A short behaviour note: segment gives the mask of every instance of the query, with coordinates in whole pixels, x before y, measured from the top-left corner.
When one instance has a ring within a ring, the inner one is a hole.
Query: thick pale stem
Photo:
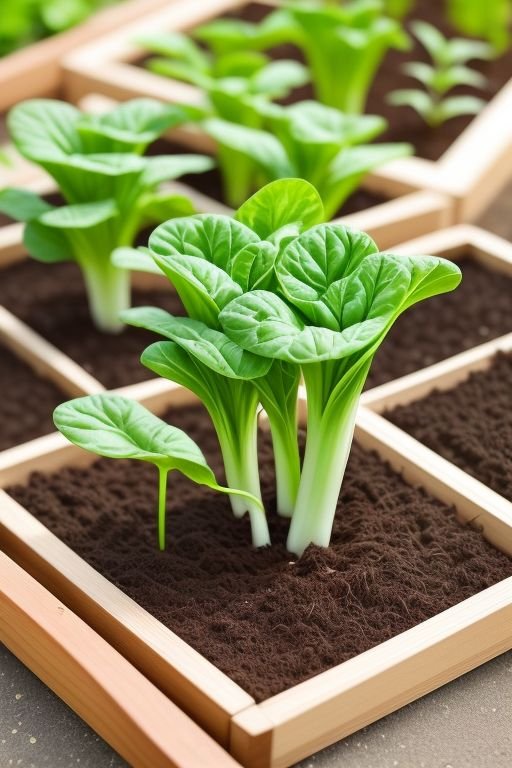
[[[160,550],[163,551],[166,547],[166,512],[167,490],[167,486],[168,470],[158,466],[159,480],[158,503],[158,545]]]
[[[81,263],[81,266],[85,281],[91,315],[96,327],[100,330],[107,333],[120,333],[125,325],[120,321],[119,316],[122,311],[130,307],[130,274],[128,270],[120,269],[111,264],[109,257]]]
[[[300,556],[311,543],[325,548],[329,545],[333,522],[339,495],[352,442],[359,392],[356,397],[344,406],[336,417],[329,411],[319,420],[309,418],[305,453],[299,490],[287,541],[288,550]]]
[[[277,508],[278,514],[283,517],[292,517],[296,501],[300,480],[300,461],[296,420],[288,422],[268,417],[272,436],[276,476]]]
[[[226,434],[225,430],[217,429],[218,436],[225,468],[227,484],[231,488],[248,492],[257,498],[261,500],[257,444],[257,421],[256,416],[241,434]],[[270,544],[270,538],[267,521],[264,510],[251,500],[237,495],[230,495],[230,501],[235,517],[240,518],[247,512],[250,518],[253,546],[260,547]]]

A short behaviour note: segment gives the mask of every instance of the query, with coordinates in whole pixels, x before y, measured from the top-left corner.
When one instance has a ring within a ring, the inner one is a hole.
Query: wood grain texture
[[[118,751],[131,765],[143,768],[236,768],[237,762],[113,648],[63,604],[4,554],[0,552],[0,638],[8,648]]]

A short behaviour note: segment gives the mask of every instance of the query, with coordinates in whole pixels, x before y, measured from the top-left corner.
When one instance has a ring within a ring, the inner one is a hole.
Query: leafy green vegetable
[[[293,43],[303,51],[310,69],[316,96],[323,103],[349,113],[363,113],[368,92],[382,59],[390,47],[405,49],[408,45],[408,38],[397,21],[383,15],[383,6],[379,0],[360,0],[340,7],[333,3],[323,3],[312,0],[301,2],[292,0],[257,24],[230,20],[217,21],[203,27],[195,34],[216,50],[217,54],[239,50],[266,50],[282,43]]]
[[[50,263],[65,260],[76,260],[83,273],[93,320],[100,329],[110,332],[120,331],[119,312],[129,306],[129,274],[115,266],[110,260],[111,252],[117,247],[132,245],[139,231],[163,219],[194,213],[188,198],[171,192],[160,185],[187,173],[197,173],[212,168],[212,158],[196,155],[143,157],[142,153],[164,130],[188,120],[190,115],[186,108],[163,104],[150,99],[136,99],[125,103],[108,113],[100,116],[87,115],[61,101],[37,99],[18,104],[9,114],[8,125],[14,144],[23,156],[42,167],[55,179],[66,205],[56,208],[27,190],[5,189],[0,192],[0,210],[26,223],[23,240],[33,258]]]
[[[117,395],[99,394],[74,399],[58,406],[54,412],[54,421],[57,428],[69,441],[86,450],[105,457],[142,460],[153,464],[158,468],[159,482],[158,515],[158,543],[161,550],[165,549],[166,537],[166,503],[168,474],[175,469],[196,483],[220,492],[247,497],[245,492],[220,486],[199,447],[185,432],[166,423],[137,402]],[[255,497],[250,500],[257,506],[261,503]]]
[[[428,256],[406,257],[379,252],[374,242],[366,235],[337,224],[314,226],[290,241],[281,251],[275,263],[278,290],[254,290],[235,298],[222,309],[219,318],[227,337],[252,353],[295,367],[304,377],[308,402],[307,441],[298,494],[292,517],[288,541],[289,550],[300,555],[309,544],[328,546],[337,501],[350,449],[358,400],[374,355],[389,329],[400,314],[419,300],[454,289],[460,281],[460,269],[443,259]]]
[[[218,319],[220,311],[234,298],[248,291],[275,286],[274,263],[279,249],[288,241],[323,218],[322,204],[315,189],[304,180],[288,179],[270,183],[247,201],[237,213],[235,220],[223,216],[204,215],[174,220],[156,229],[150,239],[150,252],[124,249],[115,252],[115,262],[127,268],[155,271],[150,259],[171,280],[192,320],[173,317],[160,310],[149,308],[134,309],[122,315],[127,322],[147,328],[166,337],[172,341],[153,345],[142,356],[143,363],[157,373],[190,388],[206,405],[219,438],[229,485],[245,489],[256,496],[259,492],[256,444],[256,415],[259,402],[268,414],[276,461],[278,511],[285,516],[291,516],[301,473],[297,439],[297,399],[299,371],[280,361],[269,364],[254,356],[244,357],[240,347],[235,348],[223,334]],[[232,499],[235,514],[243,515],[248,505]],[[257,514],[255,524],[261,522]]]
[[[333,108],[311,101],[304,101],[285,107],[274,104],[260,104],[257,108],[265,122],[267,129],[256,129],[214,118],[202,122],[205,131],[216,140],[219,147],[218,162],[223,178],[226,197],[231,205],[237,206],[262,183],[285,177],[302,177],[318,188],[324,206],[326,218],[331,218],[356,188],[366,173],[378,166],[399,157],[409,154],[412,148],[408,144],[386,143],[371,145],[367,143],[385,129],[385,121],[379,117],[347,115]],[[239,174],[240,158],[245,158],[244,173]]]
[[[448,15],[451,21],[460,33],[487,40],[493,47],[496,53],[504,53],[510,45],[510,33],[512,18],[512,5],[510,0],[488,0],[484,2],[480,0],[447,0],[448,8]]]
[[[408,106],[415,110],[431,127],[437,127],[449,119],[462,115],[476,114],[485,106],[485,102],[476,96],[464,95],[447,96],[448,92],[460,85],[482,88],[487,84],[486,78],[477,71],[466,65],[470,59],[486,59],[492,57],[492,48],[484,42],[467,40],[460,38],[446,39],[436,28],[425,22],[417,21],[411,24],[412,30],[431,58],[432,64],[421,62],[411,62],[403,65],[403,71],[422,85],[424,89],[406,89],[394,91],[389,97],[389,102],[396,106]]]

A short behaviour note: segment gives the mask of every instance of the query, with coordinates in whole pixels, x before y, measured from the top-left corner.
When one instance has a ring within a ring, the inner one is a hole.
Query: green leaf
[[[196,69],[208,72],[210,68],[210,62],[209,58],[193,40],[188,35],[177,32],[172,33],[159,33],[147,34],[139,36],[136,41],[140,46],[151,52],[165,56],[185,62],[191,65]]]
[[[411,29],[413,33],[423,46],[435,63],[448,63],[447,50],[448,41],[437,28],[430,24],[420,20],[416,20],[411,23]]]
[[[81,113],[74,107],[67,103],[49,99],[32,99],[23,102],[14,107],[9,113],[7,120],[9,132],[16,147],[24,157],[37,162],[54,159],[61,156],[80,152],[82,146],[75,126],[81,118]]]
[[[162,182],[176,179],[187,174],[198,174],[212,169],[215,165],[215,161],[210,157],[205,155],[189,154],[173,155],[153,156],[148,158],[144,158],[145,162],[144,183],[149,186],[154,186]]]
[[[150,224],[168,220],[177,217],[182,217],[195,214],[195,209],[193,203],[186,196],[170,192],[161,192],[157,193],[149,193],[141,197],[137,208],[142,221],[142,226],[144,227]]]
[[[327,328],[305,325],[290,307],[275,294],[265,291],[254,291],[242,295],[226,306],[219,316],[222,326],[229,338],[255,354],[296,364],[303,364],[347,357],[371,344],[382,331],[385,325],[385,318],[373,318],[345,329],[341,332]]]
[[[222,376],[233,379],[251,380],[265,375],[270,370],[271,362],[246,351],[229,339],[221,332],[210,328],[202,322],[186,317],[176,317],[158,308],[146,307],[137,307],[126,311],[121,318],[128,323],[158,333],[176,343],[191,356],[209,369]]]
[[[175,254],[180,254],[184,256],[191,256],[208,261],[227,272],[231,261],[237,253],[250,244],[260,242],[259,236],[243,224],[225,216],[212,214],[198,214],[190,217],[174,219],[159,226],[152,234],[149,241],[149,247],[155,255],[162,257],[168,257]]]
[[[155,262],[148,249],[144,248],[119,247],[114,250],[111,256],[111,260],[114,265],[120,268],[132,271],[136,271],[145,272],[153,274],[162,275],[162,271]]]
[[[73,252],[69,242],[66,237],[64,231],[45,225],[37,220],[32,220],[27,223],[24,229],[23,236],[23,242],[29,254],[34,258],[39,261],[47,263],[53,263],[67,261],[73,259]]]
[[[489,60],[495,58],[495,53],[491,45],[481,41],[472,40],[460,38],[455,38],[447,41],[450,62],[454,64],[463,64],[471,60]]]
[[[203,89],[207,89],[211,85],[212,81],[210,75],[205,73],[202,69],[198,69],[195,65],[185,61],[160,58],[153,58],[148,62],[147,66],[149,70],[161,76],[191,84]]]
[[[188,121],[188,114],[185,108],[178,105],[165,104],[156,100],[148,98],[137,98],[123,103],[111,111],[101,115],[83,115],[76,127],[82,138],[90,140],[105,138],[128,147],[146,146],[157,139],[164,131]]]
[[[289,159],[283,146],[273,135],[264,131],[239,125],[218,119],[213,118],[203,122],[203,129],[223,147],[235,151],[252,160],[264,171],[269,180],[295,176],[295,170]]]
[[[251,92],[259,94],[264,94],[273,98],[284,98],[292,89],[297,88],[307,83],[310,78],[308,69],[299,62],[291,60],[278,60],[269,63],[254,74],[251,81]]]
[[[213,73],[213,77],[218,80],[224,78],[237,78],[247,80],[261,70],[267,65],[268,59],[264,54],[253,51],[242,50],[223,54],[215,59]]]
[[[118,213],[118,209],[114,200],[105,200],[100,202],[86,203],[58,207],[44,213],[39,219],[40,223],[49,227],[60,229],[86,229],[97,225],[115,217]]]
[[[469,115],[478,114],[486,105],[486,101],[474,96],[453,96],[443,100],[439,107],[440,116],[443,121],[462,115]]]
[[[323,323],[334,330],[338,329],[337,321],[332,315],[330,308],[323,303],[324,296],[335,285],[358,267],[363,259],[378,251],[377,246],[369,236],[362,232],[352,230],[341,224],[327,224],[314,227],[295,239],[283,250],[276,265],[277,276],[285,297],[297,307],[314,323]]]
[[[394,106],[408,106],[415,110],[423,119],[427,120],[429,115],[435,107],[432,97],[426,92],[415,89],[400,89],[390,93],[387,98],[388,103]]]
[[[250,228],[262,238],[268,238],[282,228],[291,224],[295,225],[298,233],[322,222],[324,218],[323,204],[317,191],[310,183],[302,179],[291,179],[277,180],[266,185],[245,202],[235,214],[235,218]]]
[[[22,221],[26,222],[37,218],[42,214],[54,208],[37,194],[29,190],[20,188],[5,188],[0,191],[0,212],[18,221]]]

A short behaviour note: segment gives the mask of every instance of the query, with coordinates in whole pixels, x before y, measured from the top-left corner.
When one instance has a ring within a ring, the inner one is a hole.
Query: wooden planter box
[[[171,5],[179,0],[125,0],[92,16],[77,27],[35,43],[0,59],[0,112],[23,99],[39,96],[55,95],[61,87],[62,81],[61,61],[64,56],[97,37],[102,36],[113,30],[161,7]]]
[[[343,737],[445,683],[512,647],[512,576],[411,629],[354,658],[258,704],[244,690],[91,567],[4,492],[0,490],[0,538],[4,551],[123,655],[247,768],[282,768]],[[357,421],[356,438],[365,448],[374,450],[414,484],[420,484],[442,501],[456,505],[460,520],[477,524],[492,543],[512,555],[512,505],[486,489],[476,495],[473,483],[464,483],[408,448],[387,422],[367,408],[361,408]],[[25,481],[32,471],[53,471],[65,465],[88,466],[96,457],[68,444],[61,435],[55,434],[0,455],[0,487]],[[193,394],[162,379],[130,387],[130,393],[156,412],[195,401]],[[88,688],[77,681],[82,699],[88,700]],[[301,400],[301,419],[305,414],[305,402]]]
[[[0,636],[7,647],[115,748],[130,764],[146,768],[202,768],[206,765],[216,768],[236,768],[239,764],[127,661],[84,622],[4,554],[0,552]]]
[[[512,79],[473,120],[437,162],[415,157],[394,161],[369,175],[368,187],[392,197],[417,189],[430,190],[450,196],[455,204],[453,223],[473,221],[495,196],[512,174],[512,123],[508,118],[512,111]],[[64,61],[64,86],[69,97],[74,101],[92,90],[121,100],[143,95],[170,101],[198,103],[199,93],[195,87],[157,75],[134,65],[145,53],[134,41],[142,34],[166,31],[186,31],[233,8],[244,4],[246,0],[189,0],[171,8],[163,9],[134,24],[129,25],[70,54]],[[260,0],[272,6],[272,0]]]

